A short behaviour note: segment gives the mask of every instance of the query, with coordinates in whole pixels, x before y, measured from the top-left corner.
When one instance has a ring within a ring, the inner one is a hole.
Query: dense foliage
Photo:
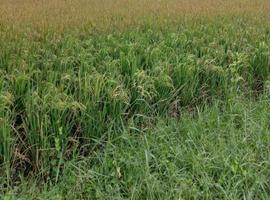
[[[270,186],[268,180],[270,174],[269,157],[269,105],[270,85],[269,81],[270,69],[270,26],[266,23],[262,25],[257,23],[261,18],[255,19],[245,16],[215,16],[213,20],[208,18],[158,24],[146,22],[119,30],[105,31],[84,27],[57,32],[53,29],[33,29],[21,31],[0,23],[0,179],[0,189],[7,199],[17,195],[36,198],[62,197],[67,198],[112,199],[240,199],[269,198]],[[27,191],[29,180],[36,180],[33,189]],[[34,192],[43,187],[41,194]]]

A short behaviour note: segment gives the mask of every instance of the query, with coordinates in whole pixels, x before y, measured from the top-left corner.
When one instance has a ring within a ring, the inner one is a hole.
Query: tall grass
[[[89,138],[98,138],[110,131],[122,131],[129,123],[133,123],[137,130],[147,125],[149,117],[162,116],[177,116],[183,108],[211,103],[213,99],[228,101],[236,95],[252,95],[252,91],[263,92],[264,84],[268,79],[269,73],[269,64],[268,35],[262,31],[261,35],[257,37],[257,31],[247,24],[239,26],[239,22],[224,25],[220,23],[215,23],[188,25],[183,25],[165,30],[161,29],[141,28],[131,31],[108,34],[94,34],[90,37],[86,36],[80,37],[76,34],[67,33],[63,35],[51,33],[40,33],[34,38],[22,35],[8,36],[9,40],[2,40],[1,45],[9,44],[2,48],[1,60],[2,72],[2,118],[2,134],[4,139],[1,143],[3,147],[1,155],[3,161],[9,165],[12,161],[11,168],[20,163],[37,172],[47,173],[51,168],[49,163],[53,160],[65,156],[71,151],[80,152]],[[10,141],[12,137],[16,138],[12,145]],[[219,29],[225,32],[221,37]],[[238,28],[238,32],[229,32]],[[240,31],[242,39],[238,41]]]
[[[82,156],[88,156],[105,147],[106,141],[123,133],[142,133],[154,127],[160,118],[170,120],[181,120],[183,112],[193,114],[197,110],[222,101],[219,107],[231,105],[238,97],[253,100],[259,99],[269,87],[270,64],[269,55],[270,38],[269,25],[266,21],[268,1],[252,1],[237,2],[237,8],[229,10],[233,4],[227,0],[220,6],[212,1],[193,1],[199,4],[194,8],[191,3],[174,1],[162,2],[155,4],[151,1],[138,1],[143,4],[127,1],[118,1],[114,4],[105,5],[92,0],[93,8],[89,2],[79,1],[78,10],[68,10],[75,2],[50,1],[47,5],[42,1],[30,6],[31,0],[12,4],[5,1],[1,6],[0,41],[0,156],[1,173],[8,185],[13,185],[19,178],[34,175],[45,182],[59,182],[67,162]],[[111,15],[117,18],[113,26],[101,20],[100,29],[93,25],[100,16],[99,10],[103,11],[111,21]],[[133,16],[149,19],[155,16],[155,12],[160,12],[159,22],[135,20],[133,25],[129,26],[128,20],[133,20]],[[182,10],[187,13],[191,11],[196,19],[184,20],[185,13],[181,16],[176,13]],[[69,21],[69,17],[80,10],[82,13]],[[247,12],[256,13],[257,19],[252,19]],[[110,28],[109,32],[102,29],[102,23]],[[255,12],[255,8],[259,8],[263,5],[262,13]],[[126,12],[132,7],[137,13]],[[80,20],[84,20],[81,25],[75,26]],[[216,9],[214,16],[209,13]],[[87,18],[90,11],[95,12]],[[59,15],[55,16],[58,11],[63,11]],[[40,11],[42,20],[37,16]],[[62,20],[62,15],[68,18]],[[166,16],[169,12],[173,16]],[[262,26],[259,21],[265,22]],[[164,23],[169,18],[170,22]],[[12,25],[12,21],[18,21]]]
[[[54,185],[47,184],[40,186],[37,179],[32,177],[30,182],[23,178],[23,183],[19,188],[15,187],[6,197],[18,197],[22,199],[144,199],[245,199],[269,199],[269,139],[269,97],[255,102],[245,101],[241,99],[236,99],[231,103],[224,106],[223,102],[216,101],[213,105],[198,109],[195,116],[186,111],[182,113],[181,121],[170,118],[160,118],[156,126],[139,134],[134,134],[132,130],[127,130],[112,138],[108,138],[106,147],[87,158],[71,161],[66,163],[58,183]],[[97,144],[103,140],[96,140]]]

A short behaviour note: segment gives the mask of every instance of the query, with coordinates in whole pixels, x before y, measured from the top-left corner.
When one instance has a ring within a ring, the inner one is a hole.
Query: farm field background
[[[270,199],[270,193],[270,22],[270,2],[265,0],[190,0],[169,0],[165,1],[143,0],[74,0],[52,0],[48,1],[20,0],[0,0],[0,199],[172,199]]]

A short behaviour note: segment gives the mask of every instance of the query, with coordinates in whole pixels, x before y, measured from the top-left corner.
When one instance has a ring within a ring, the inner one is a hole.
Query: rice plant
[[[68,183],[74,191],[73,198],[107,199],[111,197],[118,199],[223,199],[249,199],[269,197],[270,186],[266,179],[269,174],[269,146],[268,127],[270,61],[269,57],[270,35],[268,17],[269,1],[201,1],[193,0],[189,2],[172,0],[156,2],[151,0],[103,2],[78,0],[74,1],[53,0],[48,2],[27,0],[11,2],[0,0],[0,182],[0,198],[15,198],[21,195],[27,198],[48,198],[52,196],[67,198],[63,184]],[[30,185],[34,192],[40,188],[42,197],[25,190]],[[53,190],[54,185],[61,194]]]

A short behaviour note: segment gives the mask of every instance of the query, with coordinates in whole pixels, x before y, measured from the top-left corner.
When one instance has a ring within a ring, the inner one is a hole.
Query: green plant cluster
[[[183,113],[188,113],[192,116],[198,114],[196,110],[220,102],[219,107],[232,105],[236,98],[249,99],[254,102],[269,93],[270,59],[270,27],[257,25],[251,20],[241,18],[232,20],[202,21],[183,23],[173,26],[157,26],[146,24],[131,28],[124,31],[100,32],[84,29],[69,30],[63,33],[58,33],[50,30],[42,31],[16,32],[3,26],[0,31],[0,151],[1,176],[4,182],[12,185],[21,175],[26,176],[32,174],[46,181],[59,182],[67,161],[82,156],[88,156],[106,149],[106,142],[124,133],[141,134],[154,129],[161,119],[181,121]],[[228,158],[228,163],[235,162],[227,166],[229,173],[242,175],[248,173],[238,162]],[[183,166],[185,162],[180,160],[167,164],[162,164],[159,172],[169,171],[181,162]],[[155,166],[155,158],[147,151],[141,154],[148,158],[144,170],[150,173],[149,161]],[[225,131],[229,127],[224,127],[224,133],[210,132],[209,137],[227,137]],[[200,128],[203,119],[198,118],[198,129],[203,129],[202,134],[207,133],[207,121]],[[200,151],[191,140],[185,147],[193,151]],[[190,161],[186,161],[185,170],[198,166]],[[192,180],[188,179],[185,186],[198,190],[197,186],[190,187]],[[200,130],[196,130],[196,144],[203,135],[199,135]],[[187,126],[194,128],[191,122],[187,121],[187,125],[182,121],[183,129]],[[188,129],[184,131],[187,137],[195,137]],[[226,182],[228,174],[223,174],[219,181]],[[212,167],[218,167],[218,159],[214,158]],[[235,135],[229,134],[228,137],[237,138],[238,131],[234,129]],[[208,154],[202,143],[200,153]],[[213,173],[220,175],[223,165]],[[176,176],[170,183],[178,185]],[[176,157],[184,152],[176,150]],[[147,188],[151,187],[149,182],[145,182]],[[125,151],[124,144],[119,151]],[[159,147],[164,149],[169,151],[169,147]],[[210,151],[215,151],[212,145]],[[198,178],[204,174],[197,174]],[[188,170],[187,174],[194,173]],[[235,120],[241,120],[235,116]],[[149,179],[155,178],[149,175]],[[120,177],[121,173],[117,167]],[[173,146],[177,144],[167,144]]]

